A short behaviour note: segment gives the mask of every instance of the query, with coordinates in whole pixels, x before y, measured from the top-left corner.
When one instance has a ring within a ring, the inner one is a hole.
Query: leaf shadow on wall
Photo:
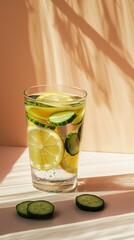
[[[129,63],[122,53],[120,53],[116,50],[117,48],[122,52],[122,45],[118,35],[117,28],[112,21],[107,7],[105,1],[102,1],[102,5],[104,13],[104,18],[103,20],[107,26],[108,36],[108,42],[91,26],[68,5],[65,1],[61,0],[51,0],[54,5],[54,13],[55,25],[60,36],[62,42],[64,46],[69,53],[71,57],[75,62],[80,69],[84,72],[88,80],[92,81],[92,92],[94,96],[94,99],[97,105],[101,104],[100,99],[101,96],[101,102],[102,100],[111,111],[110,94],[111,89],[107,78],[107,73],[105,67],[103,66],[101,54],[107,57],[122,70],[122,72],[133,80],[134,80],[134,69]],[[92,59],[90,59],[90,50],[85,43],[83,36],[85,36],[90,40],[91,40],[95,47],[96,55],[96,65],[103,67],[103,71],[98,67],[97,74],[98,77],[95,76],[95,72],[92,65]],[[73,32],[75,28],[75,33]]]

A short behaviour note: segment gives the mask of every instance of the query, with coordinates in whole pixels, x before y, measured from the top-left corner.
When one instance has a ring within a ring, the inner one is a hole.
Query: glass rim
[[[35,88],[48,87],[62,87],[74,90],[81,91],[79,92],[83,93],[83,96],[80,96],[80,99],[69,101],[71,103],[80,102],[86,99],[87,95],[87,93],[83,88],[72,86],[61,84],[38,84],[40,85],[35,85],[25,88],[23,92],[24,96],[28,99],[36,102],[38,101],[39,102],[43,102],[40,100],[34,99],[27,94],[27,91]],[[67,101],[63,101],[62,104],[69,102]],[[54,102],[53,100],[49,100],[49,102]],[[57,91],[58,90],[54,91],[57,92]],[[36,90],[35,93],[36,95]]]

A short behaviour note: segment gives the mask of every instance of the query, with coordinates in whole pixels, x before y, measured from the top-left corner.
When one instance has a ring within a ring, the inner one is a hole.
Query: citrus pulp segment
[[[57,166],[60,162],[63,156],[64,152],[64,146],[61,137],[55,132],[50,129],[33,126],[32,126],[28,128],[28,141],[29,153],[32,167],[37,169],[40,170],[48,170],[53,168]]]

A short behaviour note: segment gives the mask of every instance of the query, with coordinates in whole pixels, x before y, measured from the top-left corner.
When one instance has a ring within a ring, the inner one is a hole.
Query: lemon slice
[[[68,107],[68,102],[74,101],[73,100],[73,98],[71,96],[64,93],[56,92],[47,92],[43,93],[35,99],[40,102],[28,101],[26,101],[25,105],[26,113],[27,113],[34,116],[38,118],[42,118],[45,120],[52,114],[58,111],[59,111],[59,107],[61,112],[62,110],[63,112],[67,107],[67,109],[71,107],[69,105]],[[67,104],[66,108],[65,107],[65,106],[61,104],[66,102]]]
[[[61,167],[66,171],[70,173],[77,173],[78,165],[78,154],[77,154],[74,156],[69,155],[66,151],[64,157],[60,163]]]
[[[42,102],[52,101],[57,102],[66,102],[73,101],[73,98],[69,95],[65,93],[57,92],[46,92],[41,94],[39,95],[41,96],[37,97],[37,101],[38,100]]]
[[[29,105],[25,105],[25,109],[27,114],[32,115],[35,117],[45,119],[43,120],[48,120],[46,119],[50,116],[49,115],[53,113],[52,109],[48,107],[48,108],[41,107],[32,105],[31,106]]]
[[[37,169],[40,170],[47,170],[51,169],[55,167],[59,164],[62,159],[64,152],[64,146],[61,137],[56,133],[52,130],[34,126],[35,127],[31,126],[28,129],[28,140],[29,154],[31,162],[32,167]]]
[[[84,117],[84,115],[85,109],[83,109],[85,108],[81,109],[77,112],[77,116],[72,122],[73,125],[77,125],[77,124],[81,123]]]

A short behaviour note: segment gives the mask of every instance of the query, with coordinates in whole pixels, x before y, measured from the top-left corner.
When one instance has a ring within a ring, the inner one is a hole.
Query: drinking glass
[[[77,184],[78,163],[78,159],[80,148],[80,144],[82,136],[82,131],[85,109],[86,98],[87,94],[85,90],[79,88],[62,85],[38,85],[27,88],[24,92],[25,108],[27,123],[27,142],[31,169],[31,173],[33,186],[39,190],[51,192],[69,192],[76,188]]]

